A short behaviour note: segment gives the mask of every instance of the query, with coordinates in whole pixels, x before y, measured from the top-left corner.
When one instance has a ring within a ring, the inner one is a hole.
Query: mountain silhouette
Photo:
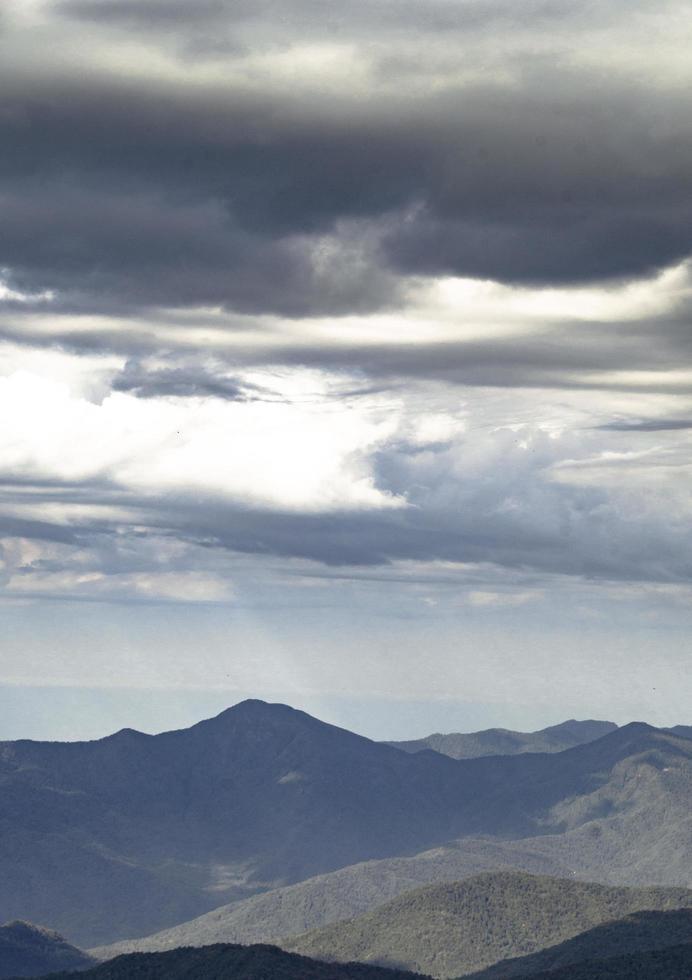
[[[692,944],[687,943],[679,945],[603,959],[584,961],[553,970],[521,975],[515,980],[688,980],[692,975]]]
[[[0,927],[0,978],[17,977],[31,977],[61,970],[82,970],[95,965],[95,960],[83,951],[71,945],[58,933],[31,923],[17,920],[6,924]]]
[[[391,741],[386,743],[408,752],[417,752],[427,748],[456,759],[481,757],[492,755],[512,755],[530,752],[550,753],[562,751],[598,739],[619,727],[612,722],[591,720],[579,721],[574,719],[529,734],[500,728],[489,729],[473,733],[436,733],[417,740]]]
[[[408,972],[360,964],[328,964],[289,953],[269,945],[242,946],[236,945],[212,945],[200,949],[186,948],[156,953],[137,953],[121,956],[83,972],[63,972],[51,974],[49,980],[427,980]]]

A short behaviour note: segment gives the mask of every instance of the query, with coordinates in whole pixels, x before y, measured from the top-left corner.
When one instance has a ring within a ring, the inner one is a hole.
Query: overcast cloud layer
[[[255,610],[269,633],[309,608],[321,610],[317,644],[344,616],[378,617],[396,642],[407,619],[426,631],[426,654],[443,674],[451,669],[449,635],[507,619],[504,646],[523,648],[559,606],[571,637],[589,620],[652,631],[663,663],[670,624],[688,624],[692,601],[692,118],[690,111],[692,8],[689,2],[520,0],[353,0],[339,6],[310,0],[6,0],[0,13],[0,591],[7,610],[107,604],[159,610],[160,638],[138,654],[151,662],[148,684],[165,679],[171,608]],[[198,684],[251,690],[273,674],[216,658],[207,663]],[[292,662],[307,678],[297,691],[363,691],[363,668],[322,674]],[[87,667],[59,657],[37,656],[36,683],[79,684]],[[31,684],[10,637],[0,682]],[[409,695],[443,697],[446,690],[414,676]],[[493,700],[479,682],[470,694],[460,682],[446,695]],[[258,628],[252,656],[268,652]],[[117,662],[118,637],[102,640]],[[325,639],[325,659],[344,655]]]

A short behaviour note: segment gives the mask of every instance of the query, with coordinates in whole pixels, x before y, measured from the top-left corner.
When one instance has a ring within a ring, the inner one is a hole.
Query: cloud
[[[184,0],[95,0],[59,0],[53,4],[53,9],[57,14],[71,18],[99,24],[112,24],[128,29],[150,29],[158,32],[167,28],[175,29],[184,26],[193,26],[201,22],[208,24],[217,24],[229,10],[229,5],[222,0],[199,0],[194,9]]]
[[[17,344],[61,347],[88,355],[125,357],[129,363],[113,384],[122,390],[181,391],[235,395],[239,373],[255,366],[285,365],[297,369],[308,367],[359,380],[358,389],[394,388],[413,379],[434,379],[458,385],[542,387],[681,394],[687,391],[690,379],[684,368],[689,352],[687,321],[692,304],[689,263],[684,263],[643,279],[607,285],[545,288],[505,285],[487,280],[438,279],[431,283],[408,279],[399,310],[337,317],[315,316],[298,318],[239,316],[208,308],[184,310],[159,309],[127,315],[71,314],[58,309],[47,312],[15,310],[0,316],[0,332]],[[243,397],[259,397],[247,388]]]
[[[523,591],[495,592],[474,590],[468,593],[467,600],[472,606],[482,607],[513,606],[518,606],[537,601],[543,598],[543,593],[539,591]]]
[[[343,9],[306,0],[248,3],[164,0],[66,0],[10,6],[0,38],[0,270],[0,509],[5,537],[4,587],[12,593],[97,599],[237,601],[259,566],[293,581],[355,581],[417,567],[430,582],[441,566],[461,582],[466,614],[528,606],[564,579],[682,585],[691,577],[689,479],[692,134],[686,97],[690,71],[674,4],[605,2],[596,9],[543,0],[360,2]],[[433,599],[407,570],[406,589],[421,589],[414,607]],[[39,63],[32,38],[46,42]]]
[[[149,369],[140,359],[130,358],[122,369],[112,380],[112,391],[132,393],[139,398],[175,397],[206,397],[219,398],[230,401],[245,401],[260,397],[259,390],[254,386],[226,374],[224,366],[219,364],[187,363],[182,366],[163,366]]]
[[[256,402],[201,400],[192,405],[185,399],[142,399],[116,390],[97,404],[74,396],[67,385],[20,371],[0,380],[0,416],[3,421],[0,443],[1,475],[37,482],[46,479],[57,484],[92,484],[129,490],[145,498],[149,494],[202,495],[250,505],[316,511],[400,506],[401,501],[375,487],[367,458],[372,449],[386,438],[391,427],[385,418],[341,408],[338,403],[310,404],[310,398]]]
[[[86,574],[98,577],[161,573],[149,556],[141,567],[130,564],[147,542],[168,539],[182,547],[177,575],[190,571],[188,548],[198,548],[196,572],[214,572],[215,556],[242,554],[291,562],[310,561],[329,568],[385,566],[402,562],[485,564],[520,575],[588,577],[605,581],[684,581],[690,576],[689,459],[686,431],[616,433],[594,426],[593,396],[588,393],[496,391],[467,388],[461,405],[454,387],[431,382],[344,399],[341,391],[353,389],[356,378],[284,369],[274,372],[241,372],[235,376],[240,389],[263,391],[262,399],[238,401],[200,390],[196,396],[157,392],[144,399],[118,390],[89,402],[78,371],[69,383],[13,372],[0,387],[3,466],[0,511],[11,535],[57,542],[103,556]],[[618,394],[603,402],[599,410],[612,415]],[[503,595],[505,590],[478,587],[475,592]],[[112,541],[131,542],[125,550],[113,550]],[[535,582],[518,595],[544,586]]]
[[[250,68],[231,56],[224,75],[166,60],[150,75],[110,70],[107,63],[73,75],[57,55],[30,76],[9,62],[2,79],[0,138],[7,149],[0,170],[1,263],[10,270],[9,288],[26,294],[52,292],[64,308],[105,312],[152,307],[218,306],[237,311],[297,316],[400,307],[406,277],[471,276],[508,283],[569,284],[637,276],[678,263],[692,252],[690,193],[692,141],[686,103],[679,87],[647,85],[615,72],[605,86],[567,56],[552,63],[519,50],[509,81],[491,73],[470,80],[456,78],[451,68],[437,83],[412,78],[393,89],[367,68],[367,99],[344,88],[349,68],[335,54],[338,95],[319,82],[324,66],[311,69],[313,55],[292,34],[283,47],[275,40],[272,57],[293,57],[286,84],[275,86],[278,69],[272,62]],[[122,58],[129,49],[98,34],[105,51]],[[147,11],[180,15],[178,6],[148,4]],[[143,7],[119,4],[106,9],[132,12]],[[297,77],[308,81],[295,89],[288,82]]]
[[[112,535],[105,539],[92,538],[91,547],[75,547],[34,538],[8,537],[0,541],[0,573],[3,587],[2,597],[10,600],[24,597],[117,602],[147,602],[220,603],[232,601],[235,595],[233,584],[227,570],[189,567],[200,559],[193,551],[169,539],[125,537],[114,541]],[[179,567],[183,561],[188,567]]]
[[[692,429],[692,420],[688,419],[660,418],[662,419],[624,420],[615,421],[603,424],[599,428],[605,431],[626,432],[660,432]]]

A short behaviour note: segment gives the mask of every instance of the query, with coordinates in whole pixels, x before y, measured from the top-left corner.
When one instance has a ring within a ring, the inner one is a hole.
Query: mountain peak
[[[10,933],[15,936],[19,936],[30,938],[50,939],[55,940],[64,941],[63,937],[57,932],[53,930],[33,923],[25,920],[16,919],[6,923],[0,927],[6,935]]]
[[[247,699],[225,709],[217,715],[202,721],[185,730],[197,735],[208,734],[218,738],[245,735],[258,731],[284,733],[286,737],[291,737],[300,731],[325,736],[329,733],[333,737],[337,732],[348,741],[359,740],[366,741],[362,737],[324,722],[303,711],[279,702],[268,702],[258,699]]]
[[[200,723],[201,724],[211,724],[222,723],[227,720],[259,720],[312,718],[305,713],[286,704],[275,702],[269,702],[254,698],[249,698],[228,707],[215,716]]]
[[[642,721],[633,721],[622,726],[618,729],[619,733],[626,734],[649,733],[656,733],[660,731],[650,724]]]
[[[581,735],[596,738],[616,730],[618,726],[615,722],[592,719],[576,719],[572,718],[563,722],[546,728],[532,734],[566,734]]]
[[[147,734],[135,729],[126,727],[121,729],[109,736],[106,736],[107,739],[115,739],[122,740],[151,738]]]

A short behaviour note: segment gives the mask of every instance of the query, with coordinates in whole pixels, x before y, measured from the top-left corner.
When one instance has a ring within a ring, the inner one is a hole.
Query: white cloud
[[[529,603],[538,601],[544,597],[544,593],[539,590],[495,592],[475,590],[468,593],[466,600],[470,605],[478,607],[519,606]]]
[[[0,464],[4,475],[27,480],[83,481],[107,480],[119,487],[144,494],[204,494],[265,507],[316,511],[400,506],[404,501],[377,488],[368,456],[392,434],[397,422],[372,403],[365,409],[328,400],[295,375],[292,384],[301,392],[277,401],[227,402],[217,399],[139,399],[129,394],[111,393],[98,404],[87,400],[66,381],[55,381],[29,371],[17,371],[0,380]]]
[[[35,595],[103,600],[158,600],[180,602],[227,602],[233,599],[234,591],[231,583],[221,580],[210,574],[198,572],[174,572],[106,573],[97,571],[87,571],[80,573],[69,571],[46,572],[36,571],[11,579],[5,590],[5,595],[11,597]]]

